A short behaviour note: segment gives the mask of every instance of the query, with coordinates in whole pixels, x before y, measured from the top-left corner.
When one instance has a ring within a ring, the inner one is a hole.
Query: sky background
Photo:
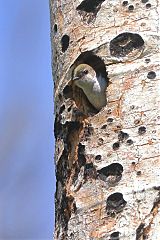
[[[30,240],[45,240],[52,239],[53,234],[54,212],[54,187],[55,183],[53,154],[54,150],[53,125],[53,85],[51,69],[50,19],[49,18],[49,0],[0,0],[0,102],[0,119],[1,123],[0,132],[0,240],[8,239],[13,240],[23,239]]]

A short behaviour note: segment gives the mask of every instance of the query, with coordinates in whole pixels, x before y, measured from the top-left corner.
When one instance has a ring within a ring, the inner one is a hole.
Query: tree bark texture
[[[160,240],[160,144],[160,100],[159,53],[159,20],[158,16],[159,4],[158,0],[131,0],[127,1],[113,0],[62,0],[50,0],[51,24],[52,59],[53,75],[55,86],[55,129],[56,147],[55,152],[56,174],[57,181],[55,198],[56,210],[56,218],[54,239],[85,240],[105,239],[109,240],[118,239],[140,240],[144,239],[155,240]],[[91,106],[82,90],[74,86],[72,79],[73,69],[81,63],[86,63],[104,76],[107,82],[106,96],[108,104],[98,112]]]

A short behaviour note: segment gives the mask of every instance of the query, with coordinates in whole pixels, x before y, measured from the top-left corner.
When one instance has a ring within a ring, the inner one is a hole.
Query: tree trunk
[[[55,199],[56,207],[55,240],[70,239],[80,240],[91,239],[111,240],[116,239],[140,240],[144,239],[155,240],[160,240],[160,173],[159,169],[160,163],[159,139],[160,129],[160,84],[158,72],[159,43],[158,1],[154,0],[149,2],[148,0],[134,1],[97,0],[69,1],[50,0],[53,77],[55,85],[55,133],[56,143],[55,156],[57,181]],[[74,85],[72,80],[74,68],[83,62],[91,66],[97,73],[102,75],[106,80],[107,85],[106,94],[107,103],[105,107],[98,111],[90,104],[83,91]]]

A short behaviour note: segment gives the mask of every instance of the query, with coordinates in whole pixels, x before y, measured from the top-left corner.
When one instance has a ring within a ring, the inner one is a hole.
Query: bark
[[[78,240],[89,239],[101,239],[160,240],[160,172],[159,168],[160,164],[160,134],[160,81],[158,72],[159,66],[159,29],[158,14],[159,4],[158,0],[149,1],[145,0],[137,1],[93,0],[73,1],[65,0],[61,1],[55,0],[50,0],[51,24],[52,59],[53,75],[55,86],[55,131],[56,147],[55,152],[56,174],[57,181],[55,198],[56,216],[54,239],[74,239]],[[90,105],[84,93],[73,85],[72,78],[73,69],[80,63],[86,63],[93,67],[97,73],[101,73],[107,81],[107,87],[106,91],[107,105],[98,112]]]

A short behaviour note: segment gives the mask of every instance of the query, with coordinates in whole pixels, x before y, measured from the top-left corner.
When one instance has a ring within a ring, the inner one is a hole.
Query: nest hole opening
[[[90,51],[86,51],[88,52],[81,53],[80,55],[75,62],[72,67],[73,68],[72,75],[72,80],[74,77],[74,70],[81,64],[86,64],[90,66],[96,73],[96,75],[97,79],[102,77],[106,82],[105,85],[106,85],[105,88],[109,87],[108,86],[109,81],[108,76],[105,65],[104,61],[99,57],[95,55]],[[98,109],[90,102],[87,96],[82,89],[77,86],[74,85],[74,82],[73,84],[73,90],[74,94],[73,98],[76,104],[81,111],[88,115],[88,113],[94,114],[93,115],[98,113],[101,109],[103,107],[101,107]],[[105,106],[106,105],[102,106],[105,107]]]

